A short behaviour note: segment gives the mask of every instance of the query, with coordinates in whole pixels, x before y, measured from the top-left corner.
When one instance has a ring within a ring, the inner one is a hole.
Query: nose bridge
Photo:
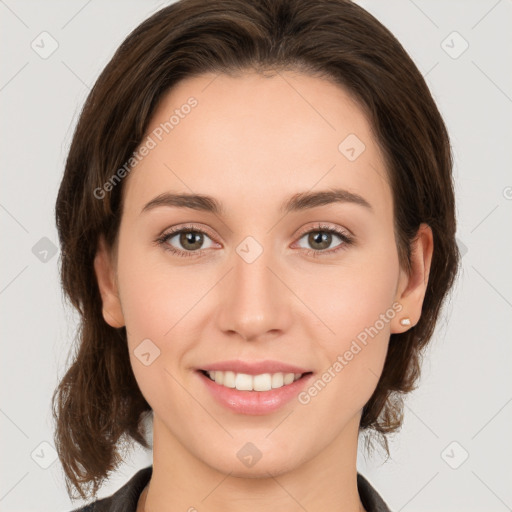
[[[221,328],[225,331],[235,331],[246,340],[253,339],[263,336],[270,331],[285,329],[286,319],[289,314],[289,309],[286,305],[286,288],[275,275],[274,257],[270,246],[265,247],[253,237],[247,237],[237,246],[232,259],[233,270],[230,274],[229,284],[224,288],[224,295],[221,299],[223,309],[221,313]]]

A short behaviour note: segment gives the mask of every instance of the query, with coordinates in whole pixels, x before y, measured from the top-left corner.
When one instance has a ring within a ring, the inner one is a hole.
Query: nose
[[[270,250],[265,250],[252,262],[235,252],[232,260],[233,268],[224,281],[220,291],[220,301],[217,320],[219,328],[224,332],[232,336],[236,334],[245,340],[251,341],[278,336],[287,330],[291,324],[293,293],[286,287],[286,277],[280,274],[279,267],[272,259]]]

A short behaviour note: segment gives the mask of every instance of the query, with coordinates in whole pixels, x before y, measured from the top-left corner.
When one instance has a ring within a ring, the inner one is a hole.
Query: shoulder
[[[386,503],[365,477],[361,474],[357,472],[357,482],[358,490],[362,504],[367,512],[392,512]]]
[[[151,478],[152,470],[152,465],[140,470],[124,485],[120,489],[110,496],[97,500],[87,505],[70,512],[136,512],[138,500],[142,491]]]

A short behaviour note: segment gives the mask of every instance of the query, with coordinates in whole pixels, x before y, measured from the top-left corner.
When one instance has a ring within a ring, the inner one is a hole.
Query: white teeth
[[[281,387],[284,385],[284,378],[283,373],[277,373],[272,375],[271,385],[273,389]]]
[[[253,377],[250,375],[239,373],[240,374],[236,374],[235,382],[235,386],[237,390],[249,390],[249,391],[253,389]]]
[[[257,375],[252,378],[253,382],[253,389],[256,391],[267,391],[273,388],[271,384],[272,382],[271,374],[267,373],[268,374],[263,374]]]
[[[236,384],[236,375],[234,372],[230,371],[226,371],[225,373],[224,371],[224,375],[223,386],[231,388],[235,388]]]
[[[298,373],[276,373],[272,374],[268,373],[256,375],[252,375],[240,373],[236,373],[231,371],[207,371],[206,373],[218,384],[222,385],[229,388],[235,388],[242,391],[266,391],[279,388],[289,384],[301,378],[302,374]]]
[[[295,376],[293,373],[289,373],[284,375],[284,385],[286,385],[291,384],[294,380]]]

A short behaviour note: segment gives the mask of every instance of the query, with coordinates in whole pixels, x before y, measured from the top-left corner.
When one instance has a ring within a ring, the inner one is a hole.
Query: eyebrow
[[[305,210],[335,203],[350,203],[359,205],[373,212],[371,204],[363,197],[355,193],[342,189],[336,188],[314,192],[303,192],[295,194],[283,203],[280,208],[280,212],[283,214]],[[169,207],[186,208],[213,213],[216,215],[223,215],[224,211],[222,204],[216,199],[210,196],[199,194],[177,193],[164,192],[147,203],[142,209],[141,214],[158,207]]]

